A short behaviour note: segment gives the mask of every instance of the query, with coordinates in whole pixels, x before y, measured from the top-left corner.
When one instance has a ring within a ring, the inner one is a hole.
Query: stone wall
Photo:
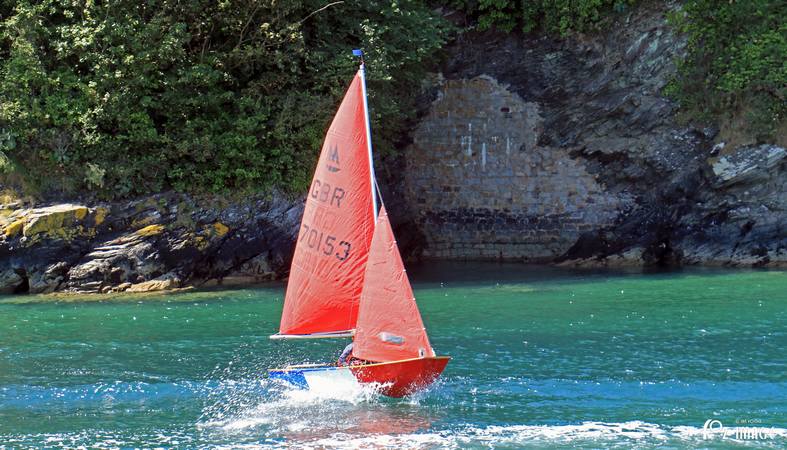
[[[429,244],[422,253],[425,257],[482,259],[491,258],[534,260],[552,260],[566,252],[583,232],[612,224],[625,199],[609,195],[579,159],[571,157],[565,149],[538,145],[544,122],[537,103],[527,102],[491,77],[484,75],[468,80],[447,80],[442,83],[439,93],[428,114],[415,130],[413,146],[408,152],[405,180],[407,195],[419,212],[416,219]]]
[[[587,265],[651,265],[706,264],[768,266],[787,264],[787,160],[784,149],[763,142],[725,148],[713,124],[686,123],[678,119],[678,106],[662,94],[685,47],[685,39],[670,28],[666,17],[672,4],[645,4],[620,18],[605,31],[563,39],[493,31],[464,33],[447,50],[447,56],[432,85],[432,95],[413,134],[413,143],[403,151],[404,174],[391,183],[405,200],[412,226],[407,235],[423,235],[418,251],[426,258],[473,259],[494,258]]]

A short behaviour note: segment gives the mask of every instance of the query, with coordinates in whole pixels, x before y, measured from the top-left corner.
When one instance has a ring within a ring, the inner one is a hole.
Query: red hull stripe
[[[381,385],[381,392],[385,395],[392,397],[402,397],[416,392],[424,388],[436,380],[443,371],[450,360],[448,356],[417,358],[358,366],[351,366],[350,369],[360,383],[377,383]]]
[[[348,370],[354,375],[358,382],[368,384],[373,383],[379,385],[382,394],[392,397],[402,397],[416,392],[425,388],[436,380],[444,370],[450,359],[448,356],[417,358],[388,362],[346,367],[326,366],[310,364],[291,366],[280,369],[269,369],[269,377],[281,379],[303,388],[308,388],[308,384],[304,376],[305,372]]]

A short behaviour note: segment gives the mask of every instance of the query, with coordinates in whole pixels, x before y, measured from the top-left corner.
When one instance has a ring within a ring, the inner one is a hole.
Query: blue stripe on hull
[[[309,388],[302,371],[298,370],[293,370],[291,371],[270,371],[268,376],[272,379],[281,380],[299,388],[305,389]]]
[[[301,389],[308,389],[309,387],[308,383],[304,375],[305,372],[315,372],[336,370],[336,367],[327,366],[322,367],[316,367],[281,370],[271,370],[267,373],[271,379],[281,380]]]

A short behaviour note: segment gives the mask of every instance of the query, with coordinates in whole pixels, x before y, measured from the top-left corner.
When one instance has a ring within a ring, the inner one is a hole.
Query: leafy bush
[[[409,0],[327,2],[315,0],[276,1],[272,0],[175,0],[91,2],[72,0],[0,0],[0,129],[4,134],[1,151],[43,191],[90,189],[105,197],[125,196],[172,188],[183,190],[240,191],[275,186],[298,191],[305,188],[326,127],[357,65],[349,50],[359,46],[366,50],[376,146],[383,151],[394,146],[404,130],[424,68],[422,61],[445,42],[445,25],[421,2]]]
[[[787,3],[781,0],[753,0],[739,1],[689,0],[670,19],[688,38],[686,60],[680,65],[678,75],[667,91],[678,100],[689,117],[704,120],[720,119],[724,128],[743,128],[738,130],[727,130],[727,134],[734,133],[742,134],[755,141],[784,140],[785,116],[787,112],[787,27]]]
[[[454,0],[453,6],[468,13],[477,18],[480,30],[487,29],[493,27],[509,32],[518,27],[525,32],[541,30],[566,36],[572,32],[584,32],[598,29],[601,23],[613,12],[620,12],[626,9],[628,5],[634,4],[638,0],[533,0],[529,1],[519,0]]]
[[[448,40],[449,26],[425,1],[229,0],[173,0],[90,2],[71,0],[0,0],[0,177],[22,181],[43,191],[92,191],[104,197],[119,197],[171,189],[194,191],[239,192],[277,187],[300,192],[306,187],[326,127],[357,65],[349,50],[361,46],[367,51],[370,101],[376,151],[384,154],[399,145],[414,117],[416,95],[431,57]],[[785,139],[785,100],[787,81],[787,3],[779,0],[687,0],[672,20],[688,37],[688,54],[669,90],[690,117],[741,123],[756,140]],[[480,28],[547,32],[562,35],[599,29],[616,12],[623,11],[637,0],[453,0],[451,4],[477,20]]]

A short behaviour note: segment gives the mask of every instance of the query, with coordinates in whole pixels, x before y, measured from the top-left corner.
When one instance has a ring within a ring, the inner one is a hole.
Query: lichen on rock
[[[16,236],[20,234],[23,230],[26,219],[18,219],[12,222],[5,227],[4,232],[6,238],[11,238]]]
[[[216,222],[213,224],[213,228],[217,237],[222,237],[228,233],[229,229],[230,228],[220,222]]]
[[[94,224],[95,226],[99,226],[104,223],[109,212],[108,208],[102,207],[97,207],[95,210],[94,220]]]
[[[151,224],[140,229],[135,232],[137,235],[146,237],[155,236],[161,234],[164,230],[164,226],[160,224]]]

